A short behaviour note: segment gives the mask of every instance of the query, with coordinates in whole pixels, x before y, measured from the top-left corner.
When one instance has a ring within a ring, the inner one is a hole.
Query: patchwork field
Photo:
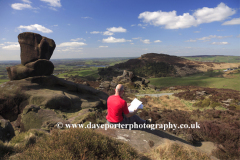
[[[238,69],[233,73],[225,74],[221,72],[212,72],[202,73],[184,77],[169,77],[151,78],[149,79],[151,84],[159,87],[163,87],[182,86],[197,86],[202,87],[217,88],[232,89],[240,91],[240,84],[239,86],[240,80],[240,70]]]

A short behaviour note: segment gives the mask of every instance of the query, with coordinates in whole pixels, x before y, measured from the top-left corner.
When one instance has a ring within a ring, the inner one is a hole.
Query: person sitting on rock
[[[107,123],[112,124],[134,124],[134,122],[137,124],[148,124],[152,121],[150,120],[144,120],[139,117],[140,116],[134,115],[137,113],[138,109],[134,110],[134,112],[130,113],[127,107],[131,105],[124,100],[123,100],[121,96],[122,96],[124,92],[124,88],[122,84],[118,84],[116,87],[115,91],[115,95],[110,96],[107,101],[107,109],[108,113],[106,117],[107,121]]]

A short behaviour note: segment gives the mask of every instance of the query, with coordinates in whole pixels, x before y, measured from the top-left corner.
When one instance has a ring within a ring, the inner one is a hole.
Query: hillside
[[[240,65],[240,63],[222,63],[206,62],[194,61],[179,57],[175,56],[171,56],[166,54],[148,53],[147,53],[136,59],[131,59],[126,62],[114,65],[114,66],[106,68],[105,70],[100,70],[99,74],[102,76],[107,73],[111,72],[114,73],[114,71],[118,70],[118,69],[122,70],[124,69],[133,71],[136,75],[148,77],[156,77],[177,76],[183,76],[201,72],[206,72],[209,70],[221,69],[237,67]]]
[[[185,56],[181,58],[187,58],[185,59],[191,60],[205,62],[217,62],[232,63],[240,63],[240,56],[236,56],[220,55],[199,55],[195,56]]]

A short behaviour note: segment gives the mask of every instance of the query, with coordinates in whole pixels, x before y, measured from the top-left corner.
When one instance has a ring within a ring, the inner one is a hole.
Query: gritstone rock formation
[[[12,80],[18,80],[23,79],[29,77],[49,75],[53,74],[54,66],[51,61],[49,61],[51,57],[56,46],[54,40],[44,37],[39,34],[30,32],[24,32],[18,35],[18,39],[21,49],[21,64],[16,66],[7,67],[8,75],[11,81]]]
[[[43,129],[48,131],[57,126],[59,121],[63,125],[71,123],[82,123],[91,112],[98,109],[106,109],[106,104],[108,95],[105,93],[90,87],[65,80],[51,75],[53,73],[54,67],[51,61],[49,61],[55,47],[54,41],[35,33],[25,32],[18,35],[21,51],[21,64],[15,66],[7,67],[8,74],[11,81],[9,81],[0,85],[0,140],[4,141],[8,141],[14,136],[12,133],[12,126],[16,132],[17,131],[23,132],[32,129]]]

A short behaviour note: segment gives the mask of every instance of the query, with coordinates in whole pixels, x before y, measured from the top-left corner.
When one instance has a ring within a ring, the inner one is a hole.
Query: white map
[[[130,113],[134,111],[136,109],[143,109],[143,105],[141,101],[139,101],[136,97],[131,103],[131,104],[128,108],[128,109]]]

